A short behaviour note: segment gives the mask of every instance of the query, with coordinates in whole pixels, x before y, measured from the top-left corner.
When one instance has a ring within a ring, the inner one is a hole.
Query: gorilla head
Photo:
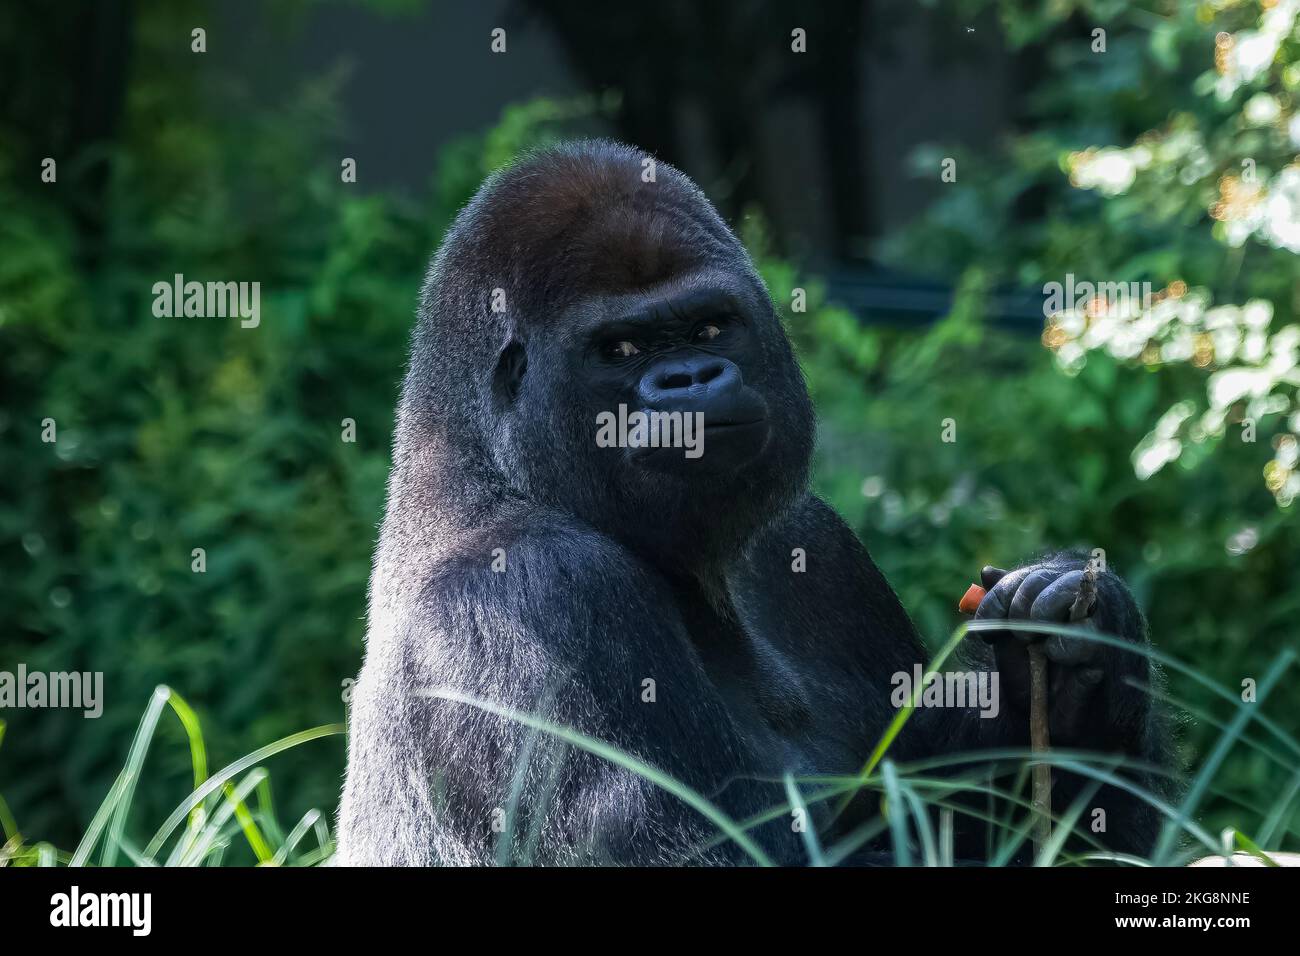
[[[812,440],[812,413],[805,386],[763,285],[745,251],[698,188],[681,172],[627,146],[591,140],[534,152],[488,180],[455,222],[427,278],[399,426],[421,432],[398,447],[431,449],[411,476],[440,498],[452,526],[472,528],[474,511],[508,495],[570,515],[644,551],[706,561],[731,556],[765,520],[781,510],[805,485]],[[599,425],[636,413],[679,413],[660,426],[702,424],[702,449],[612,446],[598,440]]]

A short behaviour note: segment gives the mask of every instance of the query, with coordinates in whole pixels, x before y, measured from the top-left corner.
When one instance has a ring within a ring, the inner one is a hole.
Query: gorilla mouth
[[[626,450],[630,461],[652,471],[687,476],[703,472],[718,473],[732,472],[748,464],[760,456],[769,443],[769,423],[766,414],[758,417],[703,419],[696,435],[696,446],[692,453],[685,455],[682,447],[667,446],[647,447],[631,447]]]

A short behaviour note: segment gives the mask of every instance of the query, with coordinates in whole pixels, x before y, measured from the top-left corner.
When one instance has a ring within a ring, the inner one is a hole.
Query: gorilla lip
[[[597,430],[596,443],[598,447],[621,447],[635,450],[658,449],[681,449],[687,459],[701,458],[704,450],[704,414],[698,411],[633,410],[629,413],[627,405],[620,403],[617,414],[611,411],[601,411],[596,417]]]

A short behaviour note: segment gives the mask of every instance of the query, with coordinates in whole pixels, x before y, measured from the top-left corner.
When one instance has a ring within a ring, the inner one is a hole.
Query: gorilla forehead
[[[468,276],[486,276],[491,288],[478,290],[482,312],[490,315],[490,289],[499,288],[506,293],[507,313],[526,315],[529,325],[550,324],[565,307],[584,297],[643,290],[712,266],[735,271],[739,264],[750,270],[745,252],[699,188],[683,173],[639,150],[608,141],[588,140],[548,147],[529,154],[490,178],[461,214],[447,238],[428,292],[439,298],[455,292],[462,302],[473,305],[477,290],[456,287]],[[654,181],[646,181],[652,168]]]

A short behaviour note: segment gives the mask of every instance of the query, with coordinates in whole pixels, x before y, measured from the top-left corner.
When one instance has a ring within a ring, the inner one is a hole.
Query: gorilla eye
[[[717,337],[722,332],[717,325],[709,324],[701,327],[695,332],[695,339],[699,341],[708,341]]]
[[[608,346],[607,351],[612,357],[619,358],[627,358],[639,353],[639,349],[631,342],[626,340],[621,340]]]

